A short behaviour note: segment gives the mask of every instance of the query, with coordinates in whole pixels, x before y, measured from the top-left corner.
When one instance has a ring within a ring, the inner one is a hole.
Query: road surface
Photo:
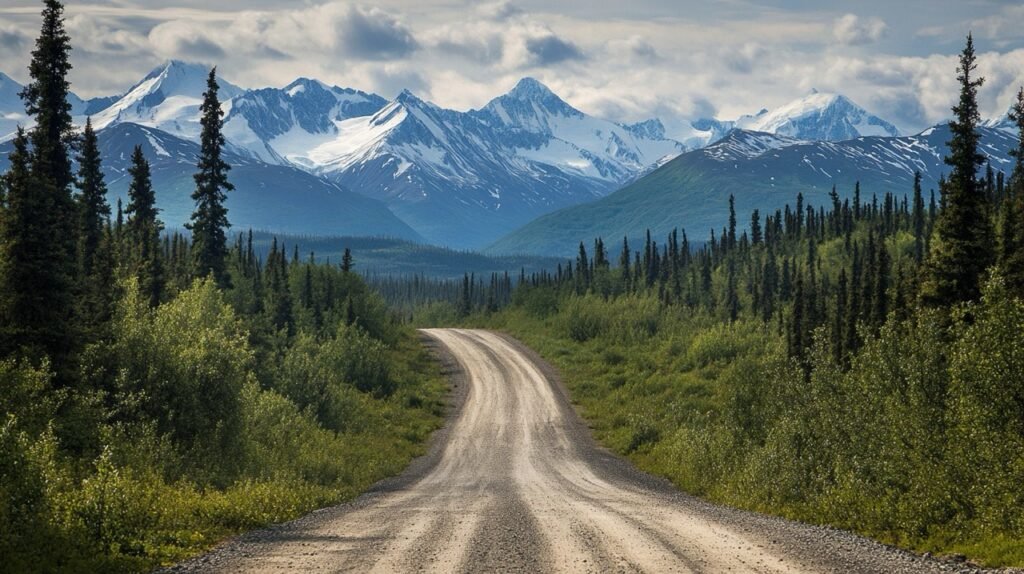
[[[401,477],[387,481],[354,502],[317,512],[297,521],[235,538],[208,554],[173,568],[181,571],[270,573],[292,571],[401,573],[408,572],[623,572],[744,573],[862,572],[901,573],[972,571],[969,567],[915,556],[845,533],[721,507],[681,494],[664,481],[643,474],[597,445],[572,408],[553,370],[531,351],[509,338],[485,330],[435,329],[424,331],[427,342],[436,348],[452,378],[456,405],[446,428],[435,437],[431,453],[415,462]]]

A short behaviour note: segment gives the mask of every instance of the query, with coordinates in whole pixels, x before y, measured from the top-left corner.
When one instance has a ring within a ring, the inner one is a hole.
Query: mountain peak
[[[555,95],[545,84],[532,77],[523,77],[507,95],[521,99],[529,99],[544,98]]]
[[[813,89],[808,94],[769,111],[763,111],[755,116],[745,116],[736,122],[736,127],[808,140],[838,141],[867,136],[899,136],[899,130],[892,124],[871,114],[850,99],[840,94],[820,91]]]
[[[411,105],[418,106],[424,104],[423,100],[414,94],[408,89],[403,89],[395,99],[395,101],[404,105]]]
[[[175,59],[171,59],[164,62],[149,72],[144,80],[154,79],[163,76],[183,76],[200,75],[205,78],[209,74],[210,68],[202,64]]]
[[[403,89],[401,93],[395,98],[395,102],[407,108],[438,109],[436,105],[423,99],[407,89]]]
[[[299,77],[283,88],[283,89],[288,96],[293,97],[306,90],[315,90],[334,91],[331,87],[318,80],[305,77]]]

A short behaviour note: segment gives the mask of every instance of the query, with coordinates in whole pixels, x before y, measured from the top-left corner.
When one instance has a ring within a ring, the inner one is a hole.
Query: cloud
[[[419,46],[409,29],[392,16],[376,8],[366,9],[352,6],[339,32],[341,42],[347,54],[353,56],[371,60],[384,60],[402,58],[416,50]]]
[[[846,14],[835,20],[833,31],[833,35],[838,42],[845,45],[864,45],[876,42],[885,35],[887,28],[886,22],[878,18],[872,18],[862,19],[853,14]]]
[[[492,2],[479,5],[476,9],[476,13],[481,17],[488,20],[501,22],[523,14],[522,10],[507,0]]]
[[[481,24],[462,26],[447,26],[434,32],[429,41],[432,47],[448,54],[452,54],[483,65],[491,65],[502,61],[505,54],[505,37],[500,28],[493,27],[488,24]]]
[[[544,36],[526,39],[526,47],[532,56],[532,64],[536,66],[547,66],[570,60],[580,60],[585,59],[583,52],[574,44],[552,34]]]
[[[740,74],[750,74],[766,56],[768,52],[764,47],[756,43],[748,42],[738,47],[726,49],[722,54],[722,58],[729,69]]]
[[[212,34],[191,23],[182,21],[171,21],[156,26],[149,32],[149,40],[156,53],[166,58],[174,58],[195,59],[207,62],[224,58],[226,54],[225,50],[213,39]]]
[[[0,25],[0,54],[18,54],[26,48],[29,44],[29,39],[26,34],[14,26]]]
[[[663,59],[657,50],[654,45],[640,35],[633,35],[625,39],[618,39],[608,42],[606,48],[609,57],[616,58],[624,58],[633,62],[655,63]]]

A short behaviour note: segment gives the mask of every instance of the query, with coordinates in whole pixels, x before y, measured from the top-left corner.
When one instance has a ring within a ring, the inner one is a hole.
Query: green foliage
[[[863,347],[853,355],[849,369],[835,362],[826,328],[814,331],[805,366],[788,357],[773,331],[754,319],[726,323],[659,302],[649,295],[606,301],[590,296],[563,295],[558,311],[539,319],[533,311],[514,306],[487,320],[487,325],[511,331],[558,365],[575,400],[600,440],[649,471],[664,475],[685,490],[730,504],[850,529],[913,548],[969,553],[992,564],[1020,564],[1024,547],[1024,530],[1019,511],[1024,503],[1019,486],[1024,475],[1024,302],[1011,296],[998,274],[986,287],[982,301],[962,307],[953,318],[941,310],[919,309],[903,319],[891,314],[875,335],[862,331]],[[624,320],[624,309],[642,309],[653,307],[654,330],[636,329],[635,318]]]
[[[239,433],[240,417],[239,396],[243,385],[250,378],[254,357],[248,346],[248,335],[212,281],[197,281],[192,288],[154,311],[149,310],[148,303],[133,281],[129,283],[115,320],[113,349],[120,363],[116,386],[123,395],[134,399],[122,401],[122,405],[137,407],[124,415],[130,420],[155,420],[159,434],[168,433],[176,443],[193,452],[196,464],[194,471],[227,480],[232,476],[231,464]]]

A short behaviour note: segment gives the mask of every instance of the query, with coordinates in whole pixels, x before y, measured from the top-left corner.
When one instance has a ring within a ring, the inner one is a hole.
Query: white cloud
[[[240,2],[205,11],[198,0],[116,0],[117,5],[105,3],[68,5],[68,26],[74,42],[72,88],[88,97],[122,91],[167,57],[215,62],[224,78],[245,87],[282,86],[301,75],[394,97],[404,87],[440,105],[460,109],[482,106],[527,75],[539,78],[575,107],[619,121],[633,122],[659,115],[670,128],[683,126],[682,118],[715,115],[725,119],[786,103],[813,87],[843,93],[911,132],[947,117],[956,93],[955,56],[970,25],[975,25],[981,73],[989,78],[980,95],[984,115],[1004,114],[1017,85],[1024,83],[1024,42],[1009,24],[1021,6],[995,6],[921,21],[906,17],[907,7],[898,1],[855,16],[822,8],[769,8],[746,3],[711,3],[706,10],[684,10],[676,0],[646,0],[621,6],[611,3],[583,4],[516,0],[479,4],[441,0],[325,0],[321,3],[259,0],[259,9],[246,9]],[[10,74],[21,78],[39,19],[37,0],[8,0],[16,9],[0,8],[0,51]]]
[[[833,31],[835,39],[843,45],[861,45],[873,43],[881,39],[886,34],[887,26],[883,20],[875,17],[863,19],[853,14],[846,14],[835,20]]]

